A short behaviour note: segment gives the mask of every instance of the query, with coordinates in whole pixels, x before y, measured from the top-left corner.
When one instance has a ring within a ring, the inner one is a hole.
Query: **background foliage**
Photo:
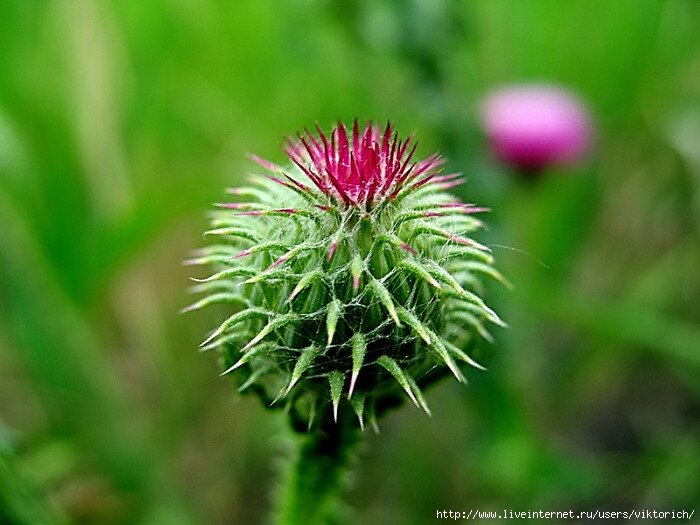
[[[468,387],[449,381],[429,392],[432,420],[409,407],[390,415],[379,436],[371,436],[349,497],[360,523],[432,524],[437,509],[566,509],[691,508],[700,500],[700,51],[700,4],[691,0],[507,0],[458,0],[11,1],[0,5],[0,491],[0,523],[258,523],[264,520],[274,479],[280,422],[251,399],[235,397],[211,355],[199,355],[196,346],[213,322],[211,311],[181,317],[191,270],[179,264],[201,242],[209,206],[253,168],[246,151],[282,162],[278,147],[284,135],[317,121],[326,127],[338,118],[392,119],[403,132],[417,131],[424,156],[438,149],[469,178],[461,197],[493,208],[488,233],[480,239],[491,245],[515,291],[490,290],[491,298],[511,327],[479,355],[490,371],[471,373]],[[522,182],[490,159],[478,123],[478,102],[488,90],[507,82],[547,79],[573,87],[588,101],[598,126],[596,152],[579,170],[553,170],[538,181]]]

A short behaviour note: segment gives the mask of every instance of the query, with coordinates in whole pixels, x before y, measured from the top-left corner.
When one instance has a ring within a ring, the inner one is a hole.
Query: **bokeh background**
[[[492,246],[500,269],[515,284],[512,291],[490,286],[489,299],[510,326],[477,355],[490,371],[470,371],[468,387],[449,380],[428,392],[433,418],[407,406],[387,417],[379,435],[369,434],[348,497],[359,524],[434,524],[437,510],[700,509],[700,185],[700,3],[692,0],[282,0],[58,1],[10,0],[0,3],[0,523],[157,524],[251,524],[265,522],[281,448],[281,415],[268,413],[253,399],[238,397],[218,369],[215,355],[197,353],[198,343],[225,313],[217,309],[180,316],[194,270],[180,264],[203,240],[207,209],[255,167],[244,155],[249,151],[283,163],[279,147],[285,135],[316,122],[327,128],[337,119],[391,119],[403,133],[416,131],[423,156],[439,149],[468,178],[460,197],[492,208],[488,230],[478,239]],[[580,166],[547,170],[538,180],[525,180],[491,159],[479,121],[479,103],[490,90],[510,82],[553,81],[575,90],[588,104],[597,126],[595,149]]]

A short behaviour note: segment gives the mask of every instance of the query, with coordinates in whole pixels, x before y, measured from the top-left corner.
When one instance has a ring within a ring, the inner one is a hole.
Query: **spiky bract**
[[[481,275],[503,279],[493,267],[489,250],[469,237],[482,223],[472,215],[485,209],[458,202],[447,190],[459,183],[458,174],[439,175],[439,156],[411,164],[413,150],[408,151],[409,140],[399,142],[389,126],[383,134],[370,125],[360,134],[356,122],[351,143],[342,124],[329,137],[308,133],[287,148],[294,166],[284,169],[258,158],[254,158],[273,174],[255,176],[249,186],[230,190],[238,202],[220,205],[207,235],[219,241],[203,250],[191,263],[213,265],[216,272],[195,288],[208,295],[187,309],[196,309],[212,303],[229,303],[232,314],[203,342],[203,349],[220,349],[226,373],[234,376],[240,391],[253,390],[269,405],[286,407],[297,427],[321,425],[338,418],[355,417],[363,428],[366,419],[375,427],[377,414],[406,397],[429,413],[421,388],[450,370],[460,381],[464,380],[458,361],[479,367],[467,354],[478,339],[490,339],[484,323],[503,323],[479,296]]]

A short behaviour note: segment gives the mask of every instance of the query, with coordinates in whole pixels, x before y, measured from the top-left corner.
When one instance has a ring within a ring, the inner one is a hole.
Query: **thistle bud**
[[[231,304],[230,315],[202,342],[203,349],[217,349],[223,359],[224,375],[231,375],[240,391],[254,391],[269,406],[286,408],[296,428],[321,426],[350,417],[364,428],[366,421],[374,425],[380,412],[406,399],[430,413],[421,389],[448,372],[464,382],[463,365],[479,366],[468,354],[480,340],[489,339],[487,324],[504,324],[479,296],[481,276],[503,279],[493,267],[490,249],[470,237],[483,224],[474,215],[488,210],[460,202],[447,191],[461,181],[460,174],[442,174],[443,160],[437,155],[415,161],[416,144],[412,138],[400,139],[389,123],[384,130],[370,124],[361,129],[356,120],[350,131],[341,123],[329,133],[306,131],[287,141],[285,151],[291,163],[284,168],[257,156],[250,157],[266,171],[247,186],[229,190],[236,202],[220,204],[212,219],[212,229],[206,233],[217,241],[203,250],[192,262],[211,266],[215,271],[196,288],[207,295],[187,310],[215,303]]]

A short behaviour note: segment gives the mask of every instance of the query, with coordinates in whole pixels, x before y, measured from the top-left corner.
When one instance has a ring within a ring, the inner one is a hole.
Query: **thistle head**
[[[370,124],[361,129],[356,120],[350,131],[341,123],[329,133],[306,131],[287,141],[285,151],[291,162],[286,168],[252,155],[266,172],[253,178],[250,185],[229,190],[235,201],[220,204],[207,235],[218,240],[189,262],[213,266],[213,273],[195,288],[206,296],[186,310],[196,309],[214,303],[230,304],[229,316],[203,341],[202,348],[219,350],[226,375],[231,375],[240,391],[253,391],[269,406],[286,408],[296,428],[321,426],[352,417],[363,429],[366,421],[375,426],[380,412],[407,399],[429,413],[422,389],[449,372],[463,382],[462,365],[479,366],[469,355],[479,341],[491,339],[486,325],[503,323],[480,297],[482,276],[504,280],[495,269],[489,249],[470,237],[483,224],[474,216],[486,209],[459,202],[448,190],[461,182],[460,175],[441,173],[442,159],[436,155],[418,161],[414,159],[416,145],[412,138],[400,139],[389,123],[384,130]]]
[[[588,111],[575,94],[561,87],[543,84],[524,84],[506,87],[494,92],[487,97],[483,106],[484,126],[495,156],[504,163],[525,172],[535,172],[553,165],[571,165],[582,159],[588,151],[591,141],[592,127]]]

